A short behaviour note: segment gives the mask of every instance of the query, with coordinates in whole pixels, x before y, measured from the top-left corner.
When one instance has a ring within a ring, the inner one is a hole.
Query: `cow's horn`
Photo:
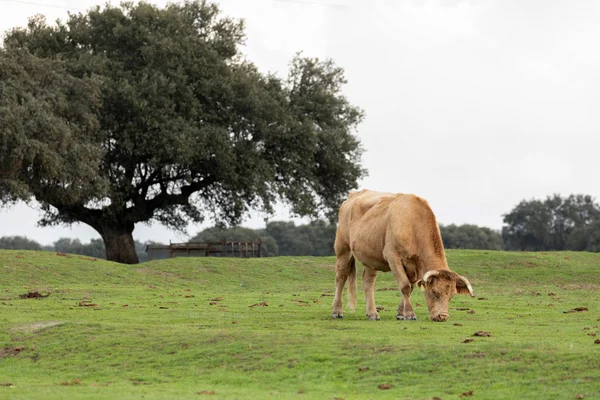
[[[466,277],[462,276],[459,275],[458,278],[462,281],[464,282],[468,289],[471,297],[475,297],[473,289],[470,283]]]
[[[423,282],[427,283],[428,279],[433,276],[439,275],[440,271],[438,270],[433,270],[425,273],[423,277]]]

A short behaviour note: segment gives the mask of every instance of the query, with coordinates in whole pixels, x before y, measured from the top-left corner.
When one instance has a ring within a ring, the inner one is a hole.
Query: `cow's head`
[[[446,270],[433,270],[425,273],[422,280],[417,281],[417,285],[423,289],[428,308],[430,313],[430,317],[432,321],[442,322],[447,320],[449,317],[448,309],[451,298],[456,294],[469,294],[474,297],[473,289],[469,281],[464,277],[459,275],[454,272]]]

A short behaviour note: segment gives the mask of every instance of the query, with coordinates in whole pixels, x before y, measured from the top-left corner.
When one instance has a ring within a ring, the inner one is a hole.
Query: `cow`
[[[398,308],[396,320],[416,320],[416,315],[409,299],[415,284],[423,290],[431,320],[438,322],[446,321],[449,317],[449,302],[455,294],[469,294],[474,297],[473,289],[468,279],[450,270],[447,263],[443,244],[436,217],[426,200],[413,194],[390,193],[366,190],[351,192],[340,208],[334,248],[336,256],[335,296],[332,307],[332,318],[343,318],[342,294],[347,279],[349,281],[348,294],[348,305],[351,310],[356,310],[356,259],[365,266],[362,278],[366,301],[366,315],[369,320],[381,320],[375,306],[374,293],[375,280],[379,271],[387,272],[391,271],[402,294],[402,299]]]

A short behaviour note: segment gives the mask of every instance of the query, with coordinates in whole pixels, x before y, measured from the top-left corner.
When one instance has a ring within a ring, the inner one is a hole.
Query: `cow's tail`
[[[348,305],[351,310],[355,312],[357,301],[357,293],[356,270],[355,259],[353,256],[349,264],[348,287]]]

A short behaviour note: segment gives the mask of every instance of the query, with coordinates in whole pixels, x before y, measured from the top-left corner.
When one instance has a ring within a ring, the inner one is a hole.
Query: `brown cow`
[[[392,271],[403,297],[398,307],[397,320],[415,320],[416,316],[410,301],[410,296],[415,283],[423,289],[432,321],[446,321],[449,316],[448,309],[451,298],[457,293],[474,295],[471,285],[466,278],[451,271],[448,267],[440,232],[436,218],[427,201],[415,195],[386,193],[363,190],[359,192],[352,192],[340,208],[335,244],[336,261],[336,292],[332,309],[332,318],[343,318],[342,307],[342,293],[346,280],[349,279],[348,298],[349,306],[353,311],[356,306],[356,273],[355,260],[360,261],[365,267],[363,274],[363,287],[366,298],[366,312],[369,320],[380,320],[374,301],[374,286],[378,271]]]

